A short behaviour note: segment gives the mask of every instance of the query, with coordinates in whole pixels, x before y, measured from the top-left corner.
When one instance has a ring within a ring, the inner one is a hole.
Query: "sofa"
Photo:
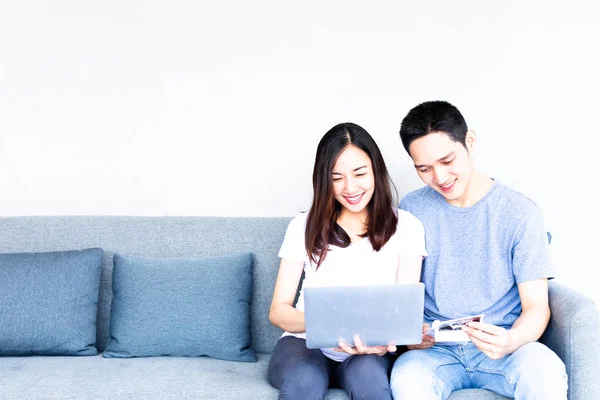
[[[267,382],[267,367],[271,353],[282,331],[271,325],[267,317],[279,263],[277,254],[290,218],[218,217],[138,217],[116,216],[59,216],[55,217],[0,217],[0,253],[43,252],[95,248],[104,249],[101,261],[95,326],[97,355],[79,356],[50,355],[0,356],[0,399],[277,399],[278,391]],[[215,257],[242,252],[251,253],[253,257],[250,314],[251,351],[256,355],[256,362],[230,361],[208,356],[195,357],[159,356],[108,358],[102,355],[111,341],[110,332],[114,254],[147,258]],[[550,282],[551,321],[541,340],[557,353],[565,363],[569,378],[569,400],[600,400],[600,348],[595,339],[599,324],[597,307],[589,298],[561,284]],[[499,399],[504,397],[482,390],[470,389],[454,392],[450,399]],[[326,398],[330,400],[348,398],[341,389],[331,389]],[[6,322],[11,312],[0,304],[0,321]]]

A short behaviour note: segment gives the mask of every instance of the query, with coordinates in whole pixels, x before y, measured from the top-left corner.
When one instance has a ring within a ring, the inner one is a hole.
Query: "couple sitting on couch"
[[[415,106],[402,121],[400,135],[404,147],[412,159],[419,176],[427,186],[406,196],[398,209],[394,206],[390,178],[378,146],[364,129],[352,123],[339,124],[326,133],[318,145],[313,173],[314,198],[310,210],[297,216],[290,222],[279,255],[281,260],[270,312],[270,322],[286,331],[275,346],[267,374],[272,385],[280,389],[280,399],[323,399],[329,387],[341,387],[353,399],[447,399],[452,391],[467,388],[484,388],[514,399],[567,399],[567,378],[564,364],[554,352],[537,341],[549,323],[548,279],[552,277],[547,250],[547,239],[540,210],[531,200],[475,170],[472,157],[477,141],[458,109],[446,102],[434,101]],[[423,282],[425,286],[424,340],[399,356],[395,346],[365,346],[357,337],[354,343],[340,343],[337,349],[307,349],[304,337],[305,325],[302,293],[294,309],[293,303],[303,270],[305,274],[303,286],[411,283]],[[472,322],[464,328],[471,341],[464,345],[438,345],[425,332],[431,322],[484,313],[487,322]]]

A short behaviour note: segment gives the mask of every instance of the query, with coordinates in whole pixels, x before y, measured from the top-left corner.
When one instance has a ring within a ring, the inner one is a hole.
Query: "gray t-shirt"
[[[528,198],[494,180],[493,188],[477,203],[471,207],[463,208],[452,206],[438,193],[429,187],[425,187],[408,194],[400,201],[400,208],[409,211],[424,224],[426,247],[429,256],[424,260],[421,280],[425,285],[425,322],[431,323],[434,319],[443,320],[484,313],[484,322],[508,328],[512,326],[521,313],[521,305],[517,284],[527,281],[553,277],[548,255],[548,242],[540,209]]]

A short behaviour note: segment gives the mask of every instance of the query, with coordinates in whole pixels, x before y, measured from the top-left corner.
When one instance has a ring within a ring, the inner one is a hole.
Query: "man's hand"
[[[422,340],[421,344],[415,345],[409,345],[407,346],[409,350],[421,349],[425,349],[429,348],[433,346],[435,342],[435,339],[426,333],[430,328],[429,324],[424,323],[423,326],[423,331]]]
[[[365,346],[360,339],[358,335],[354,335],[354,341],[355,347],[350,347],[347,343],[343,342],[339,342],[339,348],[335,348],[334,351],[344,352],[351,355],[374,354],[379,356],[383,356],[388,352],[396,352],[396,345],[380,346]]]
[[[472,341],[477,347],[480,350],[492,359],[499,359],[515,351],[518,347],[513,339],[510,330],[490,324],[479,322],[471,322],[461,328],[469,335],[469,336]]]
[[[514,352],[522,345],[538,340],[546,328],[550,317],[550,310],[548,304],[548,283],[546,278],[518,283],[518,289],[522,307],[522,313],[509,330],[494,325],[478,322],[471,322],[463,328],[477,347],[489,357],[493,359],[499,359]]]

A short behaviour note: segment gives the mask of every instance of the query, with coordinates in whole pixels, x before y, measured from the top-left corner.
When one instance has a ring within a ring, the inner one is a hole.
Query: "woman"
[[[422,259],[425,255],[423,224],[409,213],[394,207],[390,179],[380,150],[368,132],[356,124],[344,123],[335,126],[325,134],[318,145],[313,173],[313,202],[309,211],[298,215],[290,222],[279,255],[281,260],[269,316],[272,323],[286,331],[277,344],[270,361],[268,373],[271,384],[280,389],[279,399],[323,399],[329,387],[342,387],[352,399],[392,399],[388,376],[394,360],[395,346],[364,346],[358,338],[354,344],[340,343],[337,349],[307,349],[304,337],[305,326],[303,296],[302,292],[294,309],[293,304],[301,275],[306,272],[302,287],[406,283],[419,283]]]

